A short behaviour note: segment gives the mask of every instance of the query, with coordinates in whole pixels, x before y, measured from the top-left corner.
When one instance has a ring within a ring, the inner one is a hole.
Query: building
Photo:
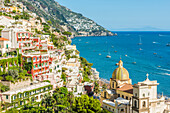
[[[166,113],[168,112],[169,104],[168,102],[165,102],[165,98],[163,95],[159,98],[158,99],[157,92],[157,85],[160,84],[156,82],[158,81],[150,81],[147,73],[147,77],[146,80],[142,82],[138,82],[137,84],[132,85],[131,83],[131,79],[129,78],[129,74],[127,70],[123,67],[123,62],[120,60],[118,64],[118,68],[115,69],[110,80],[110,89],[107,89],[101,92],[101,102],[103,106],[103,108],[108,110],[114,113]]]
[[[163,97],[158,98],[157,95],[157,85],[158,85],[160,84],[156,82],[158,81],[150,81],[148,77],[149,76],[147,73],[147,77],[146,80],[142,82],[138,82],[138,83],[133,85],[133,90],[132,107],[132,112],[135,113],[164,113],[165,110],[167,106],[165,103],[165,99],[163,95],[161,96]]]
[[[95,69],[97,68],[91,68],[92,75],[89,77],[91,80],[99,80],[99,72]]]
[[[31,85],[24,87],[23,87],[19,89],[15,89],[15,88],[3,93],[2,94],[2,98],[3,102],[8,103],[12,103],[14,107],[15,106],[16,107],[26,104],[31,101],[32,103],[36,101],[36,102],[40,102],[43,97],[45,94],[51,92],[52,94],[52,85],[50,83],[46,82],[41,82],[43,83],[34,83]]]
[[[66,65],[69,66],[76,67],[80,67],[80,63],[77,58],[71,58],[67,61]]]
[[[10,44],[10,43],[8,39],[4,38],[0,38],[0,52],[2,57],[4,53],[8,52],[8,51],[10,47],[9,48]]]
[[[116,98],[121,97],[128,100],[132,100],[131,99],[133,95],[133,87],[132,87],[133,85],[131,83],[131,79],[129,78],[129,74],[127,70],[123,67],[123,63],[120,59],[118,66],[118,68],[117,68],[113,71],[112,78],[110,78],[110,89],[108,89],[106,90],[101,92],[101,100],[106,99],[110,99],[108,100],[114,101]],[[110,92],[112,93],[109,93]]]

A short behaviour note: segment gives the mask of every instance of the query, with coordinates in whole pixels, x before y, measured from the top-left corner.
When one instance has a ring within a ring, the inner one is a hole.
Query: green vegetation
[[[4,92],[9,90],[9,87],[4,85],[1,83],[0,84],[0,88],[1,92]]]
[[[92,20],[85,17],[81,14],[73,12],[73,11],[67,9],[66,7],[62,6],[53,0],[33,0],[35,1],[29,0],[18,0],[18,2],[22,2],[27,8],[29,10],[35,13],[40,17],[43,17],[48,23],[50,25],[56,28],[57,29],[56,31],[60,32],[60,31],[64,34],[68,36],[72,34],[68,32],[74,32],[76,34],[80,34],[80,32],[89,32],[89,34],[92,34],[99,35],[103,32],[109,33],[108,32],[110,31],[108,31],[101,26],[97,24]],[[76,24],[82,25],[83,26],[87,25],[89,26],[93,26],[89,29],[84,28],[86,27],[82,27],[78,30],[75,29]],[[68,29],[68,31],[64,32],[63,26],[67,27]],[[49,10],[43,10],[47,8]],[[79,21],[81,21],[82,20],[81,24]],[[36,3],[39,2],[39,4]]]
[[[97,81],[95,81],[94,86],[94,93],[99,94],[100,90],[99,87],[99,83],[98,85]]]
[[[107,88],[106,84],[102,85],[102,90],[106,90]]]
[[[68,91],[66,87],[60,87],[62,88],[57,88],[52,95],[48,94],[46,94],[43,98],[41,102],[33,103],[35,104],[29,103],[23,106],[19,106],[22,107],[19,109],[13,108],[7,111],[6,113],[14,113],[12,112],[19,113],[109,113],[108,111],[104,110],[102,110],[101,105],[98,99],[93,99],[93,97],[88,97],[87,95],[83,95],[80,97],[74,97],[73,93]]]
[[[88,82],[91,80],[87,77],[90,76],[92,74],[90,70],[92,65],[94,64],[88,62],[85,58],[81,57],[80,56],[81,65],[83,68],[83,82]]]

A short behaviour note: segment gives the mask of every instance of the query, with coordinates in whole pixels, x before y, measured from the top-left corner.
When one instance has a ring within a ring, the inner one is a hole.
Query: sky
[[[104,27],[109,30],[128,30],[134,30],[159,31],[163,30],[170,31],[170,0],[55,0],[61,5],[65,6],[75,12],[83,14],[83,16],[87,17],[93,20]]]

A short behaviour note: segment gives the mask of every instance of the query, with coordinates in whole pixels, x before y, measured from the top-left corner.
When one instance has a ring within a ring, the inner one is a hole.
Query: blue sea
[[[118,36],[114,36],[86,37],[77,37],[73,39],[72,40],[72,44],[75,44],[80,52],[80,56],[81,56],[85,58],[91,63],[93,63],[93,67],[97,69],[100,73],[100,77],[109,80],[112,76],[113,71],[117,68],[116,63],[120,61],[120,56],[124,64],[124,66],[129,72],[129,74],[133,84],[143,81],[146,79],[146,75],[148,72],[149,76],[149,80],[157,80],[159,84],[158,87],[158,94],[163,92],[164,94],[165,95],[170,96],[170,47],[166,46],[167,43],[170,42],[170,32],[115,32],[119,35]],[[110,53],[111,58],[106,58],[106,56]],[[142,45],[138,45],[141,41]]]

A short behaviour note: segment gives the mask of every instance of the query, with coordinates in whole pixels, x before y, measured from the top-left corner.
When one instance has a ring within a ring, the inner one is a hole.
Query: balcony
[[[34,75],[38,75],[38,72],[35,72]]]
[[[34,70],[37,70],[38,68],[39,67],[35,67]]]
[[[35,47],[33,46],[30,46],[26,47],[22,47],[22,49],[33,49]]]
[[[25,40],[27,41],[18,41],[18,43],[31,43],[33,41],[29,40]]]

